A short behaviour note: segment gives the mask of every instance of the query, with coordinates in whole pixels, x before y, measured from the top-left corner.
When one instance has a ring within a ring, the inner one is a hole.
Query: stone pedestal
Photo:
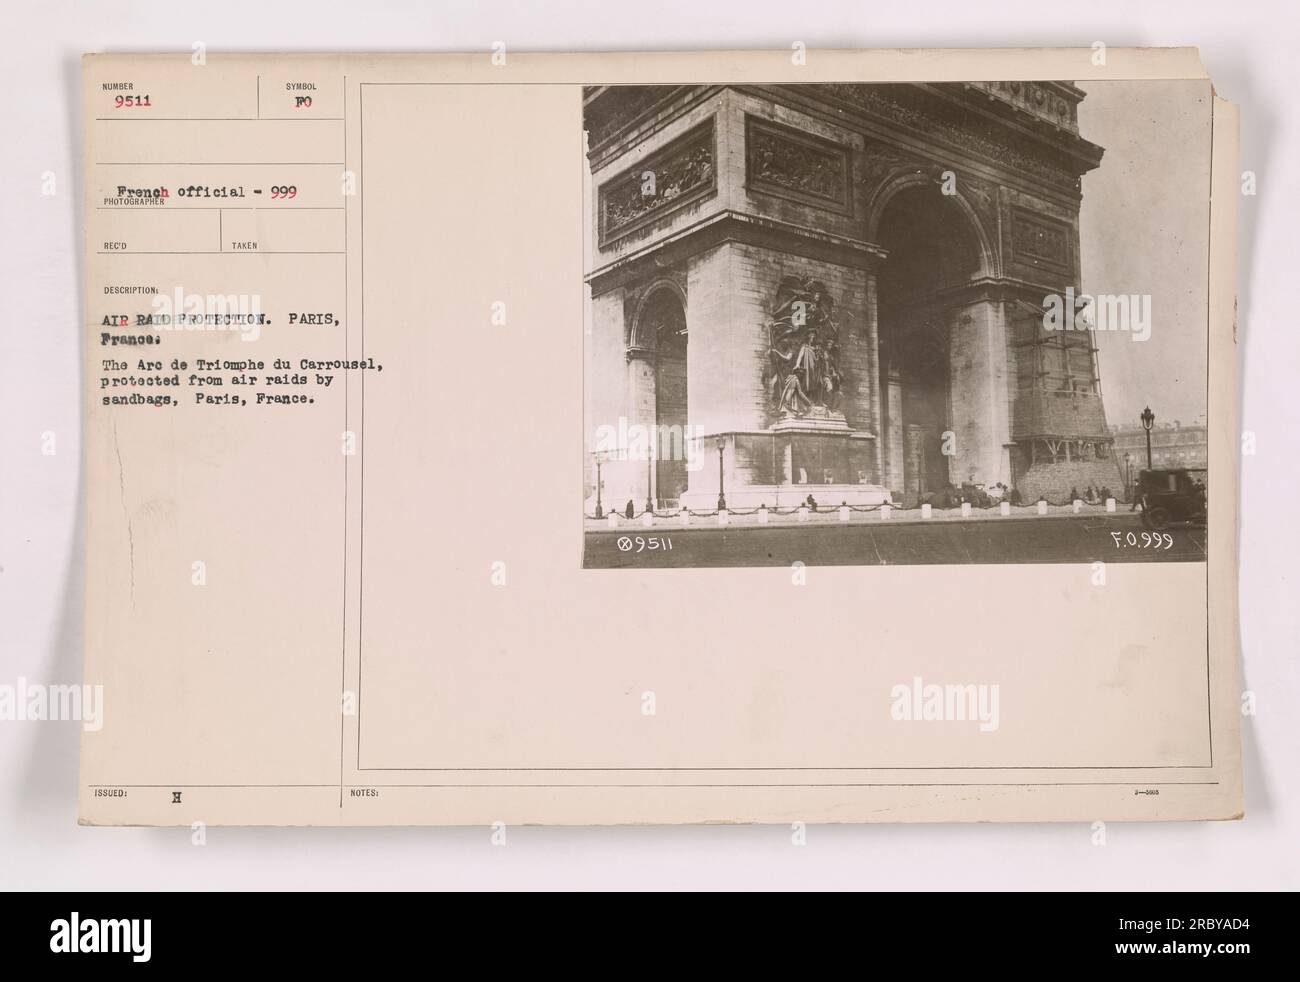
[[[881,504],[890,500],[889,491],[873,481],[875,462],[874,438],[850,429],[842,417],[828,416],[782,420],[767,430],[721,434],[724,445],[720,482],[717,454],[703,456],[706,463],[690,475],[690,487],[681,500],[691,509],[715,509],[721,488],[730,509],[751,509],[761,504],[784,508],[804,503],[810,494],[820,507]],[[715,448],[719,435],[714,434],[701,441],[705,447]]]

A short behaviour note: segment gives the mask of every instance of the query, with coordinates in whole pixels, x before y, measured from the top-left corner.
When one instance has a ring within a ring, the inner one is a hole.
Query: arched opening
[[[877,277],[879,342],[892,480],[905,499],[918,498],[960,482],[963,476],[950,473],[951,447],[945,448],[944,433],[953,430],[954,413],[964,409],[953,405],[953,337],[957,312],[950,292],[981,273],[983,254],[974,227],[958,205],[930,182],[901,189],[888,201],[877,225],[876,239],[889,253]]]
[[[687,374],[687,324],[682,302],[674,290],[662,287],[650,295],[642,311],[638,335],[654,347],[654,390],[655,432],[652,444],[654,456],[656,507],[675,508],[687,486],[687,450],[686,446],[688,401]]]

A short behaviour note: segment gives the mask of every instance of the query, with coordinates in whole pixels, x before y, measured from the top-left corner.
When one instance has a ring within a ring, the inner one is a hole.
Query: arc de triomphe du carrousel
[[[906,503],[945,486],[1004,484],[1028,500],[1064,497],[1071,488],[1119,483],[1102,405],[1093,332],[1045,329],[1045,297],[1080,292],[1079,221],[1081,175],[1100,164],[1103,151],[1078,133],[1079,88],[1064,82],[973,83],[590,87],[584,97],[592,212],[586,439],[591,504],[599,471],[605,506],[713,508],[723,487],[730,507],[789,506],[812,498],[828,505]],[[598,433],[657,433],[649,454],[602,446]]]

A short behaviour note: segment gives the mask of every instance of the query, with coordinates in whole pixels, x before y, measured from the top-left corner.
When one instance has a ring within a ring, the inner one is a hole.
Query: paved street
[[[688,528],[673,520],[660,520],[648,528],[635,521],[622,523],[616,531],[589,524],[585,537],[585,565],[590,568],[785,566],[799,560],[808,565],[880,565],[1003,563],[1043,563],[1203,561],[1207,553],[1205,528],[1171,528],[1159,541],[1142,527],[1139,516],[1130,512],[1072,514],[1068,513],[1044,516],[882,521],[876,514],[855,514],[851,522],[841,523],[820,515],[817,523],[720,527],[715,519],[694,519]]]

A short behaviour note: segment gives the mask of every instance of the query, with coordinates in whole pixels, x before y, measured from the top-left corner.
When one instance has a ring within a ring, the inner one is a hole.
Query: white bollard
[[[1006,517],[1010,515],[1010,502],[1003,501],[1000,505],[1000,512],[1001,516]]]
[[[689,526],[690,522],[690,517],[689,510],[685,507],[683,507],[680,512],[680,521],[682,526]]]
[[[1106,512],[1116,512],[1116,501],[1113,497],[1106,500]]]
[[[971,517],[971,502],[962,502],[961,507],[961,513],[962,517]]]
[[[1083,503],[1081,499],[1073,499],[1073,512],[1077,515],[1080,511]]]
[[[1041,498],[1037,504],[1037,511],[1039,515],[1047,515],[1047,502]]]
[[[801,505],[798,511],[798,521],[805,522],[809,520],[809,511],[806,505]]]
[[[839,509],[839,522],[846,522],[850,521],[850,510],[847,505],[841,505]]]
[[[930,519],[932,516],[932,504],[926,503],[921,505],[921,517],[924,519]]]
[[[889,520],[891,516],[891,505],[887,503],[881,505],[880,510],[880,520]]]
[[[616,512],[610,512],[607,516],[607,524],[609,528],[614,529],[618,528],[618,517]]]
[[[718,514],[718,525],[725,526],[729,524],[729,513],[725,510],[720,510]]]
[[[758,522],[761,524],[767,524],[769,520],[769,513],[765,504],[761,504],[758,513]]]
[[[646,527],[653,527],[654,523],[654,514],[650,511],[646,511],[642,517],[642,524]]]

